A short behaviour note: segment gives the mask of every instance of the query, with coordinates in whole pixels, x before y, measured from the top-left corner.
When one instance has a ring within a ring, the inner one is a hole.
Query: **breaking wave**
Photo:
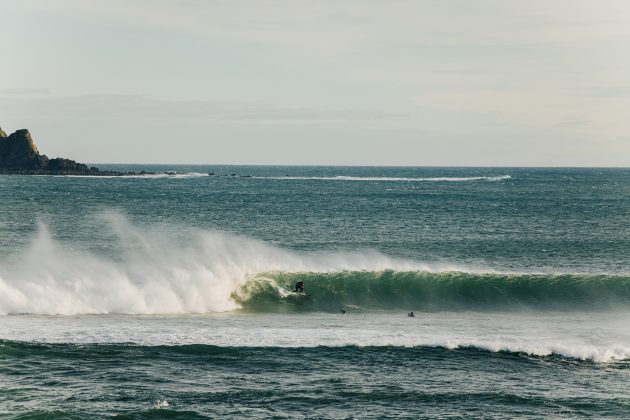
[[[294,273],[280,273],[261,275],[247,283],[235,297],[245,310],[258,312],[309,311],[325,311],[336,312],[343,308],[366,311],[375,310],[399,310],[412,309],[420,311],[467,310],[483,310],[488,311],[541,309],[550,310],[610,309],[622,307],[630,303],[630,277],[594,275],[494,274],[487,273],[411,271],[403,272],[387,270],[378,272]],[[306,295],[289,292],[296,281],[305,281]]]
[[[40,222],[38,234],[27,249],[10,258],[0,260],[0,313],[67,314],[114,313],[196,313],[230,311],[242,307],[234,298],[249,281],[257,281],[258,273],[279,272],[293,273],[300,272],[382,271],[391,269],[399,271],[451,269],[392,258],[377,252],[314,253],[302,254],[277,247],[261,241],[222,232],[160,226],[149,228],[136,227],[122,217],[113,214],[108,216],[108,226],[121,254],[118,258],[75,249],[54,239],[46,225]]]
[[[252,312],[337,311],[343,307],[364,311],[397,309],[434,310],[509,310],[529,308],[555,309],[560,308],[606,308],[630,304],[630,278],[622,276],[586,275],[500,274],[463,266],[431,264],[395,258],[374,251],[301,253],[284,249],[261,241],[222,232],[187,229],[140,228],[115,215],[111,215],[108,222],[121,256],[107,256],[71,248],[53,238],[45,224],[40,223],[39,232],[27,249],[0,262],[0,314],[89,314],[122,313],[128,314],[197,313],[243,310]],[[306,296],[292,293],[293,285],[300,280],[306,283]]]

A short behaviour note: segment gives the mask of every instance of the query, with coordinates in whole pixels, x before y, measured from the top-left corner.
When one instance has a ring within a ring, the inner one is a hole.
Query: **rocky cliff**
[[[0,132],[0,169],[17,169],[34,170],[45,169],[49,160],[45,155],[41,155],[36,147],[28,130],[23,129],[15,132],[8,136],[4,132]]]
[[[28,130],[24,129],[19,130],[7,136],[5,132],[0,128],[0,174],[71,175],[134,175],[137,173],[129,172],[101,171],[95,167],[89,167],[83,163],[78,163],[73,160],[62,158],[58,158],[50,159],[45,155],[40,154]],[[142,172],[139,174],[144,174],[147,172]]]

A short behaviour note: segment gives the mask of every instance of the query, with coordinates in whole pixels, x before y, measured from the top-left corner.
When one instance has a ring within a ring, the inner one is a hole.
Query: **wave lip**
[[[482,181],[497,181],[508,180],[512,178],[510,175],[501,175],[499,176],[486,176],[464,177],[371,177],[349,176],[332,176],[328,177],[320,176],[306,176],[262,177],[253,177],[259,179],[290,180],[311,180],[334,181],[360,181],[405,182],[459,182]]]

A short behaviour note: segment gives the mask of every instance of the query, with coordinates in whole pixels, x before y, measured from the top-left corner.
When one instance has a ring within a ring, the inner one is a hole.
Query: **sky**
[[[630,1],[622,0],[413,0],[289,0],[281,1],[263,0],[0,0],[0,126],[6,133],[28,127],[42,153],[90,163],[162,163],[326,165],[497,166],[630,166]]]

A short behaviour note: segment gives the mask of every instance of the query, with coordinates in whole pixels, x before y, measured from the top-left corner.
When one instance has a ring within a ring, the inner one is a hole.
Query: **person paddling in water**
[[[304,282],[302,281],[298,281],[295,285],[295,290],[293,290],[297,293],[304,293]]]

